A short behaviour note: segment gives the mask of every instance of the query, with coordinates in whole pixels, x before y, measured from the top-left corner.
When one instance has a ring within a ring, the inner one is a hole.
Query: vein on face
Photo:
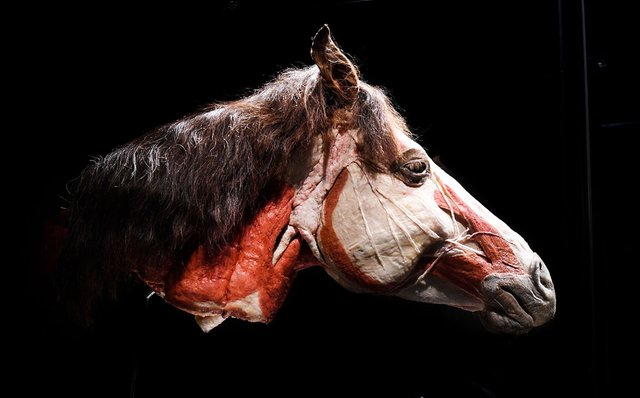
[[[380,195],[391,203],[397,208],[412,222],[427,236],[433,239],[438,240],[442,239],[438,235],[432,230],[423,224],[409,211],[390,197],[384,194],[383,192],[376,188],[376,190]]]
[[[383,269],[384,267],[384,262],[382,258],[376,245],[364,212],[362,206],[360,194],[357,189],[355,181],[351,171],[347,168],[348,173],[351,180],[355,196],[358,203],[358,208],[365,227],[366,232],[369,240],[374,250],[376,258]]]
[[[377,191],[369,177],[358,163],[358,167],[360,167],[361,171],[370,187],[372,192],[382,207],[385,211],[387,223],[392,236],[399,250],[404,263],[407,263],[407,258],[402,247],[391,222],[393,221],[401,230],[411,243],[415,249],[416,253],[420,253],[420,250],[415,242],[411,236],[401,225],[398,221],[391,213],[388,208],[385,204],[381,199]]]

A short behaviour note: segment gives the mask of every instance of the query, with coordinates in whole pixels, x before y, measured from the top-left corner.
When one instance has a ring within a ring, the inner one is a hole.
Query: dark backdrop
[[[636,106],[621,95],[635,86],[619,76],[632,75],[624,42],[629,37],[619,21],[627,12],[586,4],[593,42],[585,59],[581,5],[571,2],[523,2],[434,5],[376,1],[339,1],[293,5],[271,1],[259,6],[235,0],[205,9],[39,9],[36,16],[25,10],[27,44],[17,45],[16,102],[21,110],[16,134],[29,149],[16,186],[17,200],[30,207],[21,214],[20,265],[31,281],[23,291],[28,317],[18,329],[27,338],[15,366],[25,387],[82,396],[260,396],[519,397],[557,395],[593,396],[611,384],[610,350],[626,348],[626,343],[608,343],[606,336],[624,328],[620,322],[608,322],[614,273],[606,264],[626,260],[608,231],[617,228],[605,214],[616,203],[607,195],[595,193],[598,218],[592,219],[590,189],[608,186],[610,172],[624,170],[630,149],[615,136],[637,131]],[[523,236],[542,257],[553,275],[558,297],[557,317],[549,324],[518,338],[485,333],[475,315],[448,308],[345,292],[319,269],[302,271],[281,311],[269,326],[229,320],[207,335],[201,333],[192,318],[155,298],[145,303],[145,289],[130,288],[118,304],[104,304],[94,328],[81,332],[62,326],[55,315],[44,315],[51,300],[41,282],[48,278],[34,266],[40,226],[64,204],[65,186],[93,157],[213,101],[234,99],[258,87],[285,67],[308,65],[310,38],[323,23],[329,23],[339,44],[354,57],[366,81],[386,87],[423,144],[478,199]],[[590,70],[595,111],[589,116],[583,66]],[[613,145],[617,154],[613,166],[603,159]],[[599,230],[601,247],[590,243]],[[593,172],[588,154],[600,162]]]

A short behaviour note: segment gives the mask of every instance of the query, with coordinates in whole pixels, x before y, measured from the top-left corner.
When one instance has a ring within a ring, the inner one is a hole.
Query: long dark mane
[[[160,275],[185,262],[196,247],[203,245],[212,253],[233,238],[243,224],[252,217],[281,181],[294,156],[308,149],[314,135],[329,132],[338,103],[323,89],[318,67],[311,67],[286,71],[273,81],[244,99],[212,106],[202,112],[164,126],[127,144],[96,160],[83,171],[71,186],[69,235],[60,265],[66,299],[80,305],[79,312],[87,315],[95,298],[104,293],[115,294],[117,285],[139,265],[151,266]],[[351,108],[354,126],[361,130],[363,138],[360,155],[373,172],[387,169],[395,157],[396,148],[390,133],[392,128],[405,126],[381,90],[362,83],[355,103]]]

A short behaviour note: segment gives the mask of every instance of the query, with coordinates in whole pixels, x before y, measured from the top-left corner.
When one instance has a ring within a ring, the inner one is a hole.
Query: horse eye
[[[412,161],[414,162],[407,163],[405,166],[408,170],[414,173],[419,174],[424,173],[428,167],[426,162],[424,161]]]
[[[424,159],[413,159],[408,161],[401,166],[399,176],[407,185],[415,187],[421,186],[425,181],[429,174],[429,163]]]

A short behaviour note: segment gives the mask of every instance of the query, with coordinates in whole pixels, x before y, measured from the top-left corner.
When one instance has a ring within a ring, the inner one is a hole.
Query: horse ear
[[[350,104],[355,100],[358,90],[358,71],[354,65],[335,43],[332,39],[329,27],[324,24],[312,39],[311,56],[318,67],[321,75],[324,87],[331,91],[342,104]]]

